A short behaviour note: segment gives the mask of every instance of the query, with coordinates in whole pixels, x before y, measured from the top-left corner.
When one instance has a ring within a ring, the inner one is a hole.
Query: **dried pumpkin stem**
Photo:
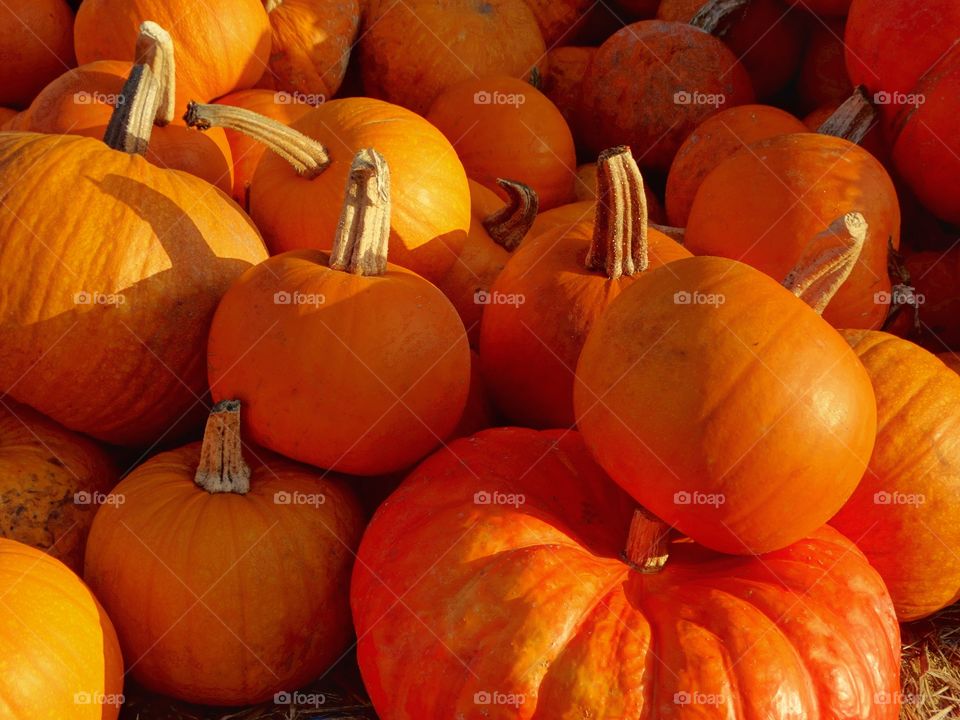
[[[660,572],[668,560],[668,543],[670,529],[666,524],[643,508],[639,507],[634,510],[629,530],[626,547],[623,554],[624,561],[633,569],[641,573],[650,574]]]
[[[821,314],[855,267],[866,239],[868,226],[864,216],[858,212],[851,212],[837,219],[823,232],[817,235],[807,247],[797,263],[783,281],[785,287]]]
[[[483,219],[482,223],[487,232],[494,241],[508,251],[514,250],[530,230],[538,213],[538,197],[535,191],[525,184],[505,179],[497,179],[497,183],[508,195],[508,204]]]
[[[135,50],[135,63],[149,66],[159,86],[160,95],[155,122],[159,126],[165,126],[175,118],[175,92],[176,88],[174,48],[172,38],[166,30],[152,21],[147,21],[141,24]]]
[[[364,276],[382,275],[386,270],[390,227],[390,180],[389,169],[383,156],[374,149],[362,149],[354,156],[348,179],[343,207],[332,249],[329,264],[330,268]]]
[[[272,12],[282,5],[283,0],[264,0],[264,5],[265,9],[268,14]]]
[[[242,457],[242,444],[240,432],[240,409],[241,405],[239,400],[224,400],[213,407],[206,423],[202,444],[199,464],[195,476],[196,484],[209,493],[229,493],[244,494],[249,491],[251,470]]]
[[[606,273],[611,280],[625,275],[629,276],[646,270],[648,266],[648,230],[647,203],[640,171],[628,147],[620,146],[603,151],[597,160],[597,200],[594,236],[586,258],[586,267],[591,270]]]
[[[134,65],[121,91],[122,102],[115,107],[104,136],[104,142],[111,148],[133,154],[144,155],[147,150],[161,95],[159,85],[148,65]]]
[[[741,18],[751,0],[711,0],[700,7],[689,23],[717,37],[722,37],[726,35],[737,21]]]
[[[856,87],[851,96],[838,107],[836,111],[822,123],[817,132],[821,134],[829,135],[845,139],[858,145],[878,121],[878,114],[868,96],[863,85]]]
[[[190,102],[184,118],[188,126],[203,130],[213,127],[221,127],[242,133],[263,144],[289,162],[299,174],[309,179],[313,179],[323,172],[330,163],[328,152],[323,144],[283,124],[247,109],[225,105]]]

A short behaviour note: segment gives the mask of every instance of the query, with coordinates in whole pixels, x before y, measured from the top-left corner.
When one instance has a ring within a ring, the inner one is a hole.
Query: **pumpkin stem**
[[[856,88],[851,96],[841,104],[833,114],[824,121],[818,129],[818,133],[842,138],[859,145],[870,129],[878,122],[878,113],[868,97],[865,87],[861,85]]]
[[[343,207],[329,261],[330,268],[364,276],[382,275],[386,270],[388,245],[390,230],[390,178],[389,169],[383,156],[374,149],[362,149],[355,154],[349,173]]]
[[[283,2],[283,0],[264,0],[264,5],[265,9],[268,14],[272,12],[280,6]]]
[[[673,240],[680,245],[684,245],[685,241],[685,228],[657,224],[655,223],[648,223],[648,227],[651,227]]]
[[[508,195],[508,204],[484,218],[481,223],[490,236],[495,242],[508,251],[514,250],[530,230],[538,213],[538,197],[535,191],[525,184],[505,179],[497,179],[497,183]]]
[[[204,131],[212,127],[221,127],[242,133],[263,144],[289,162],[300,176],[312,179],[322,173],[330,163],[328,152],[323,144],[281,123],[244,108],[215,104],[201,104],[191,101],[184,118],[188,126]]]
[[[641,174],[628,146],[621,146],[604,150],[597,160],[597,204],[593,239],[586,258],[586,268],[598,272],[605,272],[610,279],[616,279],[624,275],[629,276],[646,270],[648,266],[648,232],[647,203]]]
[[[161,97],[160,87],[148,65],[134,65],[121,91],[121,97],[125,100],[115,107],[103,138],[106,144],[113,149],[133,154],[144,155],[147,150],[154,122]]]
[[[149,66],[159,86],[159,102],[155,119],[155,124],[162,127],[173,121],[175,114],[175,58],[172,38],[166,30],[152,21],[146,21],[141,24],[135,50],[135,63]]]
[[[240,429],[240,410],[241,404],[239,400],[225,400],[216,404],[208,417],[203,438],[199,463],[195,476],[195,483],[209,493],[227,493],[246,494],[250,488],[250,468],[243,459]]]
[[[716,37],[722,38],[728,33],[736,22],[740,19],[751,0],[711,0],[700,7],[689,23]]]
[[[864,216],[858,212],[851,212],[837,219],[823,232],[817,235],[807,246],[797,263],[783,281],[783,285],[821,315],[836,293],[849,276],[858,260],[867,236],[868,226]]]
[[[623,559],[633,569],[644,574],[652,574],[660,572],[668,560],[668,550],[669,528],[666,524],[643,508],[638,506],[634,511],[629,530],[626,547],[623,553]]]

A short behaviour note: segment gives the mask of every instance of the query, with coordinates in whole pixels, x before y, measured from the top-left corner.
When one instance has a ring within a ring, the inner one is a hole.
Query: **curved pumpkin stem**
[[[240,409],[241,405],[239,400],[226,400],[218,403],[213,407],[207,421],[204,433],[199,464],[195,476],[196,484],[209,493],[229,493],[244,494],[249,491],[251,472],[242,455],[242,444],[240,432]]]
[[[702,6],[693,17],[689,24],[699,28],[717,37],[722,37],[726,35],[737,21],[741,18],[751,0],[711,0]]]
[[[824,121],[818,129],[818,133],[842,138],[856,144],[860,143],[869,131],[878,121],[878,113],[868,97],[865,87],[861,85],[856,88],[851,96],[838,107],[831,116]]]
[[[514,250],[530,230],[537,216],[539,199],[535,191],[527,185],[512,180],[497,179],[497,183],[507,194],[509,198],[508,204],[483,219],[482,223],[487,232],[494,241],[508,251]]]
[[[665,523],[642,507],[638,507],[634,511],[629,530],[626,547],[623,553],[624,560],[633,569],[644,574],[652,574],[660,572],[668,560],[668,542],[670,529]]]
[[[851,212],[839,218],[830,225],[828,229],[816,236],[807,247],[797,263],[783,281],[783,285],[821,315],[836,293],[849,276],[856,264],[867,236],[868,226],[864,216],[858,212]]]
[[[159,102],[155,119],[155,124],[162,127],[172,121],[175,116],[175,92],[176,88],[174,47],[172,39],[167,31],[153,21],[147,21],[141,24],[135,51],[135,63],[149,66],[159,86]]]
[[[386,271],[388,246],[390,230],[390,178],[389,169],[383,156],[374,149],[362,149],[354,156],[348,179],[344,203],[330,257],[329,268],[366,276],[381,275]]]
[[[129,153],[142,155],[146,153],[161,97],[160,87],[148,65],[134,65],[121,91],[124,102],[117,105],[112,114],[104,136],[104,142],[113,149]]]
[[[215,104],[201,104],[191,101],[184,117],[187,125],[203,131],[213,127],[221,127],[242,133],[263,144],[289,162],[299,174],[309,179],[313,179],[323,172],[330,163],[328,152],[323,144],[281,123],[244,108]]]
[[[648,228],[647,205],[641,173],[628,147],[620,146],[603,151],[597,161],[597,201],[594,234],[586,259],[586,267],[591,270],[606,273],[611,280],[625,275],[629,276],[646,270],[649,265],[647,235]]]

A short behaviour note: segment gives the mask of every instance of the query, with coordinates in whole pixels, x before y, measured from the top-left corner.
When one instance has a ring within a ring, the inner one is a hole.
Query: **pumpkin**
[[[578,125],[579,120],[578,111],[582,90],[582,81],[591,60],[596,51],[594,47],[560,46],[552,48],[548,51],[547,58],[548,69],[542,80],[541,90],[557,108],[563,116],[573,134],[575,140],[582,134]]]
[[[263,88],[315,96],[318,103],[332,97],[338,90],[344,77],[358,30],[360,7],[359,0],[264,0],[272,30],[272,42],[269,64],[256,86]]]
[[[264,701],[280,691],[294,690],[326,670],[345,650],[352,635],[346,585],[363,526],[362,507],[342,479],[328,476],[256,448],[241,449],[239,402],[223,402],[212,408],[203,441],[158,454],[132,471],[110,495],[123,502],[104,503],[93,522],[86,555],[86,579],[115,622],[125,656],[137,659],[130,672],[144,687],[169,696],[203,704],[240,705]]]
[[[590,0],[526,0],[536,19],[544,41],[547,47],[553,47],[562,43],[566,44],[576,37],[578,28],[596,4]]]
[[[776,95],[793,79],[800,64],[805,31],[801,13],[791,10],[779,0],[662,0],[657,11],[657,18],[667,21],[689,23],[715,35],[726,43],[743,64],[749,75],[758,98],[769,98]]]
[[[788,0],[789,4],[822,16],[842,16],[847,14],[851,6],[851,0]]]
[[[0,8],[0,104],[24,108],[45,85],[75,63],[72,38],[73,13],[64,0],[5,0]]]
[[[705,177],[723,161],[751,143],[774,136],[806,131],[805,125],[791,114],[771,106],[750,104],[728,108],[707,119],[692,132],[679,148],[671,165],[666,184],[666,210],[670,224],[680,227],[686,227],[695,196]]]
[[[82,65],[98,60],[123,60],[132,56],[139,26],[149,20],[169,29],[177,50],[177,84],[192,88],[203,102],[254,85],[268,64],[270,50],[270,25],[262,0],[205,0],[199,3],[188,0],[84,0],[77,13],[73,34],[77,58]]]
[[[568,207],[585,200],[595,201],[597,194],[597,163],[585,163],[577,167],[577,177],[575,185],[576,202],[563,207]],[[646,197],[648,218],[651,223],[661,224],[665,222],[666,215],[660,199],[650,187],[645,184],[643,189]],[[566,212],[562,207],[539,214],[538,219],[545,216],[560,217]]]
[[[886,582],[900,619],[905,622],[929,615],[960,599],[960,528],[955,518],[960,491],[960,377],[935,356],[912,343],[881,331],[843,331],[873,382],[878,414],[877,441],[866,472],[853,495],[830,523],[855,542]]]
[[[690,255],[685,249],[655,229],[648,228],[642,177],[628,148],[618,147],[605,152],[598,161],[599,198],[592,213],[587,209],[578,221],[534,236],[512,255],[490,289],[491,301],[482,315],[479,350],[484,378],[496,406],[511,422],[528,427],[571,427],[574,422],[572,395],[575,366],[588,331],[616,297],[645,271]]]
[[[17,111],[9,108],[0,107],[0,131],[6,130],[10,129],[9,125],[19,114]]]
[[[467,80],[451,86],[441,92],[431,106],[425,118],[439,129],[454,146],[468,176],[502,195],[503,191],[497,184],[498,177],[509,177],[530,186],[536,193],[543,208],[547,209],[573,201],[576,160],[572,135],[562,115],[548,98],[527,82],[508,77],[495,76]]]
[[[479,339],[480,321],[484,308],[495,299],[490,296],[490,289],[512,252],[530,231],[538,211],[538,199],[536,193],[524,184],[500,179],[500,186],[510,195],[510,201],[505,207],[497,195],[480,184],[470,180],[472,215],[470,228],[451,268],[436,284],[452,303],[467,331],[471,346],[476,346]]]
[[[957,373],[960,373],[960,356],[953,352],[946,352],[944,353],[939,353],[935,356],[942,361],[947,367]]]
[[[469,387],[469,350],[466,334],[453,306],[434,285],[406,269],[387,263],[392,181],[386,162],[376,151],[362,150],[353,162],[341,220],[332,251],[302,250],[276,255],[243,275],[223,296],[210,331],[208,354],[209,383],[215,399],[239,397],[248,406],[248,433],[256,442],[289,457],[324,468],[360,475],[379,475],[407,468],[424,456],[453,431],[463,411]]]
[[[0,134],[0,184],[6,191],[0,214],[0,388],[11,397],[34,408],[67,427],[116,444],[145,445],[175,434],[175,423],[194,419],[189,414],[206,388],[202,357],[210,321],[221,294],[243,270],[267,256],[257,230],[233,202],[193,175],[155,167],[137,153],[144,150],[159,99],[149,66],[137,65],[123,91],[129,100],[114,113],[107,142],[75,136],[8,133]]]
[[[466,175],[453,147],[433,125],[408,110],[386,102],[365,98],[348,98],[328,102],[306,113],[289,128],[240,108],[221,105],[191,105],[187,117],[188,124],[204,129],[213,126],[242,131],[276,151],[261,158],[252,181],[249,194],[250,213],[274,254],[296,249],[314,248],[328,251],[336,231],[343,194],[354,154],[365,147],[375,147],[389,162],[395,187],[391,216],[390,254],[392,261],[434,281],[444,274],[457,257],[453,249],[461,244],[470,224],[469,190]]]
[[[634,508],[630,499],[594,464],[577,432],[503,428],[459,440],[424,461],[379,508],[362,540],[350,590],[361,671],[378,716],[399,720],[422,718],[685,718],[700,717],[897,719],[899,708],[899,629],[883,582],[851,542],[827,526],[783,550],[760,557],[723,556],[681,538],[662,538],[662,527]]]
[[[837,106],[850,96],[853,89],[846,71],[843,40],[845,24],[843,18],[831,18],[812,23],[795,88],[797,99],[801,110],[808,112],[823,106]]]
[[[156,165],[185,171],[202,178],[228,192],[232,189],[232,164],[230,148],[222,129],[205,136],[190,131],[176,115],[175,108],[185,107],[194,91],[175,85],[175,54],[170,35],[164,29],[152,22],[145,22],[140,28],[134,62],[149,64],[161,87],[162,98],[144,157]],[[101,60],[66,72],[47,86],[13,124],[13,130],[59,134],[74,134],[102,139],[117,103],[123,99],[123,87],[134,63],[116,60]]]
[[[365,94],[403,106],[424,115],[438,95],[448,87],[466,79],[498,75],[527,78],[535,68],[540,73],[545,51],[544,41],[533,13],[525,0],[472,0],[468,2],[437,2],[433,0],[406,0],[402,4],[390,0],[369,0],[360,36],[360,63]]]
[[[934,352],[940,352],[946,347],[960,349],[960,294],[956,280],[960,275],[960,247],[952,247],[945,251],[928,250],[919,252],[907,251],[902,260],[907,276],[891,292],[891,296],[896,293],[901,302],[890,304],[903,306],[888,328],[891,332],[914,341]],[[908,302],[912,298],[917,304],[911,308]]]
[[[304,102],[300,102],[302,96],[284,92],[277,92],[261,89],[250,89],[236,92],[218,99],[216,103],[244,108],[287,125],[291,124],[309,111],[312,106]],[[249,210],[249,191],[253,176],[266,147],[254,139],[238,131],[209,128],[209,133],[225,132],[230,148],[233,161],[233,183],[232,194],[234,198],[245,210]]]
[[[869,376],[843,338],[806,303],[821,311],[855,263],[867,232],[862,216],[852,214],[837,221],[810,242],[808,251],[788,277],[788,289],[747,264],[718,257],[687,258],[646,274],[623,293],[594,324],[581,353],[574,392],[577,425],[600,465],[641,504],[700,544],[719,551],[738,554],[768,552],[794,543],[825,523],[852,494],[867,465],[876,435],[876,408]]]
[[[123,661],[116,634],[110,620],[90,590],[64,564],[39,550],[9,539],[0,538],[0,587],[4,588],[0,627],[3,643],[4,672],[0,676],[0,711],[6,720],[34,720],[41,718],[64,720],[116,720],[123,700]]]
[[[81,572],[86,537],[97,505],[105,498],[118,479],[118,472],[108,455],[89,439],[68,431],[30,408],[6,401],[0,407],[0,508],[0,536],[28,544],[52,555],[76,572]]]
[[[581,119],[585,143],[594,153],[615,145],[629,145],[638,151],[637,161],[642,168],[665,173],[681,143],[694,128],[719,109],[751,102],[754,96],[748,75],[731,51],[718,39],[691,25],[650,20],[628,25],[611,36],[597,50],[584,77]],[[668,65],[662,61],[665,57],[672,59]]]
[[[865,88],[859,86],[843,101],[816,110],[804,117],[804,124],[809,131],[840,137],[860,145],[886,166],[890,156],[889,145],[884,137],[876,108],[865,94]],[[905,198],[900,194],[901,214]]]
[[[470,355],[470,385],[466,405],[460,421],[448,440],[472,435],[477,432],[498,425],[496,414],[483,379],[479,364],[479,355],[472,349]]]
[[[811,238],[840,215],[856,211],[864,215],[870,232],[855,268],[823,316],[836,327],[859,328],[879,327],[887,315],[890,281],[887,272],[888,247],[898,248],[900,217],[895,189],[884,167],[868,152],[846,140],[821,134],[797,133],[767,138],[739,151],[715,167],[700,184],[691,209],[685,235],[685,245],[693,254],[716,255],[743,261],[776,278],[782,278],[796,262]]]

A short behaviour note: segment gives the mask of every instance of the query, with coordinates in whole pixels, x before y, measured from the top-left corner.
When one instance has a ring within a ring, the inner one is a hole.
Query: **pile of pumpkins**
[[[0,401],[0,716],[14,720],[110,720],[121,713],[127,677],[162,695],[215,707],[263,703],[312,682],[355,647],[366,689],[382,719],[733,717],[892,720],[899,714],[900,622],[926,617],[960,599],[960,355],[960,121],[960,6],[953,0],[484,0],[7,0],[0,7]]]

